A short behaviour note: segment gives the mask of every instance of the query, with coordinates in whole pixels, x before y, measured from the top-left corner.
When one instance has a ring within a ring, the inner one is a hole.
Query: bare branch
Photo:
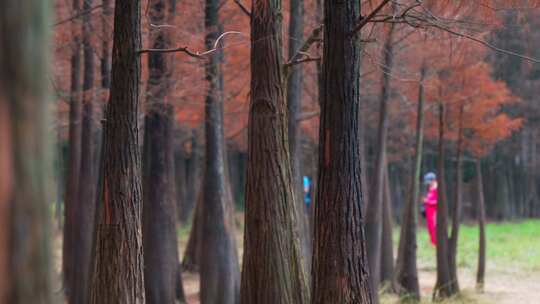
[[[103,5],[101,4],[96,6],[95,6],[88,9],[80,12],[66,19],[57,22],[52,26],[58,26],[74,20],[88,14],[92,13],[93,11],[103,7]]]
[[[187,47],[178,47],[180,48],[160,49],[143,49],[139,50],[138,54],[151,53],[168,53],[183,52],[192,57],[200,59],[204,57],[198,53],[190,51]]]
[[[246,15],[251,18],[252,15],[250,11],[242,4],[240,0],[234,0],[234,1],[244,13]]]
[[[291,61],[285,64],[285,67],[288,68],[295,65],[303,63],[317,61],[321,60],[321,58],[319,57],[312,57],[308,55],[306,55],[306,57],[298,59],[294,61]]]
[[[307,112],[301,113],[297,116],[296,121],[299,122],[306,120],[308,120],[317,116],[321,113],[320,112],[318,109],[317,111]]]
[[[374,18],[376,14],[384,8],[384,6],[390,2],[390,0],[383,0],[370,14],[364,17],[361,17],[358,24],[354,27],[350,34],[350,36],[355,36],[370,20]]]
[[[313,29],[310,35],[305,41],[298,51],[292,56],[290,58],[287,64],[286,65],[299,59],[304,55],[305,55],[313,43],[318,42],[316,41],[321,41],[321,32],[324,24],[320,24],[320,25]]]

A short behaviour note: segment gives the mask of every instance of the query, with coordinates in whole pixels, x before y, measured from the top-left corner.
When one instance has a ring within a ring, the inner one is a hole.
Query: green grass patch
[[[528,220],[524,221],[500,223],[490,223],[486,225],[487,249],[487,263],[488,268],[496,268],[497,270],[520,271],[531,271],[535,272],[540,271],[540,220]],[[460,226],[460,231],[458,243],[458,267],[475,269],[477,264],[478,254],[478,240],[479,234],[477,225],[466,225],[464,224]],[[436,265],[436,259],[435,248],[430,243],[426,228],[423,226],[418,229],[418,258],[419,266],[429,269],[435,269]],[[399,229],[394,235],[396,242],[396,248],[399,234]]]

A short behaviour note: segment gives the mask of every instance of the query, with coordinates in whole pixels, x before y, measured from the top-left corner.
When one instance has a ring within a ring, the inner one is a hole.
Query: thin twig
[[[234,0],[234,1],[244,13],[246,15],[251,18],[252,15],[250,11],[242,4],[240,0]]]
[[[377,13],[384,8],[384,6],[390,2],[390,0],[383,0],[370,14],[364,17],[361,17],[358,24],[354,27],[350,34],[350,36],[355,36],[370,20],[374,18]]]
[[[78,18],[90,13],[93,12],[93,11],[103,7],[103,5],[101,4],[80,12],[66,19],[57,22],[52,26],[58,26],[71,21]]]
[[[166,53],[183,52],[192,57],[201,59],[203,56],[195,52],[190,51],[187,47],[178,47],[180,48],[160,49],[143,49],[139,50],[138,54],[151,53]]]

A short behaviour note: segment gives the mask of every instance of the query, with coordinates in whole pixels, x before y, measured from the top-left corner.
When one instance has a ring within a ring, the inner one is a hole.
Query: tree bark
[[[279,304],[292,303],[309,303],[309,293],[302,261],[298,230],[297,207],[293,188],[287,129],[287,108],[284,91],[282,44],[282,9],[280,0],[252,0],[251,32],[251,95],[248,128],[248,159],[247,168],[245,228],[243,268],[241,287],[241,302],[245,304],[252,303],[275,303]]]
[[[139,111],[138,107],[140,68],[140,60],[137,52],[141,45],[140,26],[140,0],[116,0],[115,8],[111,87],[104,128],[103,155],[102,160],[103,174],[100,197],[101,206],[98,210],[94,239],[94,248],[90,289],[90,304],[145,303],[142,242],[141,229],[141,198],[139,132],[138,121]]]
[[[459,228],[461,216],[462,194],[463,167],[462,163],[463,147],[463,123],[464,105],[461,103],[459,113],[457,148],[457,152],[455,190],[455,199],[452,210],[452,226],[451,235],[449,241],[449,269],[454,291],[459,292],[459,283],[457,273],[457,252]]]
[[[426,70],[426,64],[422,63],[418,93],[418,100],[416,130],[416,140],[414,169],[412,178],[410,183],[411,187],[410,195],[404,208],[402,214],[400,238],[396,265],[395,282],[395,290],[403,297],[411,298],[417,302],[420,298],[420,294],[417,265],[417,237],[416,233],[417,223],[417,210],[416,208],[419,198],[423,148],[424,128],[424,89],[423,82],[425,78]]]
[[[83,44],[84,71],[83,76],[83,103],[81,145],[80,173],[78,189],[78,198],[76,202],[72,207],[74,216],[73,235],[72,245],[73,247],[72,267],[73,271],[72,277],[73,291],[71,297],[74,303],[88,303],[88,283],[90,271],[93,231],[95,215],[96,192],[97,190],[95,146],[96,128],[94,122],[94,102],[95,98],[94,87],[94,50],[90,40],[91,32],[90,15],[86,13],[83,17],[83,32],[82,36]],[[92,0],[85,0],[83,4],[83,11],[89,10],[92,5]]]
[[[73,45],[71,56],[71,82],[69,106],[69,158],[66,189],[64,204],[64,223],[62,257],[63,280],[64,290],[68,303],[71,303],[71,295],[73,287],[72,269],[73,265],[73,240],[74,206],[78,198],[78,191],[81,160],[82,107],[81,100],[81,36],[80,25],[77,21],[72,24]],[[80,9],[80,0],[73,0],[72,5],[74,14],[78,13]]]
[[[312,272],[313,277],[312,294],[313,304],[322,304],[373,303],[370,282],[364,230],[362,223],[362,195],[359,141],[359,106],[360,46],[358,37],[351,37],[350,34],[360,16],[360,2],[349,0],[340,2],[326,0],[324,10],[325,19],[322,77],[321,115],[319,157],[318,193],[315,208],[315,239]]]
[[[235,223],[231,219],[232,197],[226,175],[227,174],[225,140],[223,125],[223,76],[221,63],[222,51],[217,51],[209,56],[205,71],[209,85],[205,103],[205,119],[206,157],[203,181],[202,220],[202,230],[200,270],[200,296],[202,304],[232,304],[239,303],[240,282],[238,257],[236,252],[235,229]],[[219,35],[219,31],[221,27],[219,19],[219,0],[206,0],[205,11],[205,24],[206,32],[205,45],[207,49],[211,49]]]
[[[387,160],[385,161],[384,186],[382,220],[382,228],[381,251],[381,262],[380,267],[381,278],[381,283],[385,284],[391,288],[394,272],[393,242],[392,235],[393,230],[392,215],[392,203],[390,187],[390,183]]]
[[[169,93],[169,75],[174,63],[172,56],[157,52],[149,54],[148,63],[149,74],[147,92],[143,162],[143,191],[144,197],[142,221],[142,234],[144,254],[144,275],[146,303],[153,304],[168,303],[175,304],[177,283],[182,287],[181,277],[178,277],[178,247],[176,230],[177,214],[174,196],[174,163],[172,137],[173,113],[173,107],[166,101]],[[149,17],[152,24],[165,24],[174,12],[175,1],[151,0],[149,4]],[[169,48],[172,44],[170,35],[161,28],[150,32],[150,42],[153,49],[162,49]]]
[[[477,181],[477,192],[478,213],[479,235],[479,243],[478,264],[476,282],[476,286],[478,290],[483,291],[484,287],[484,283],[486,263],[486,241],[485,226],[486,218],[484,198],[483,184],[481,162],[478,158],[475,163],[476,167]]]
[[[448,215],[446,199],[445,170],[445,149],[444,145],[445,127],[446,123],[445,118],[445,107],[442,101],[439,105],[439,139],[438,180],[438,199],[436,225],[436,231],[437,245],[436,249],[437,259],[437,279],[433,295],[433,299],[442,299],[450,297],[454,294],[453,285],[451,279],[448,260],[448,236],[447,217]]]
[[[191,147],[191,156],[187,164],[186,172],[187,174],[185,197],[185,202],[182,203],[182,207],[180,211],[180,222],[183,224],[187,223],[190,217],[194,213],[193,210],[196,209],[200,187],[201,180],[200,176],[201,166],[201,157],[199,149],[200,141],[198,137],[198,130],[192,130]],[[193,223],[195,223],[196,216],[194,214],[193,218]],[[192,227],[196,227],[193,224]]]
[[[378,303],[378,288],[380,280],[382,225],[383,218],[382,214],[384,197],[384,185],[386,166],[386,153],[388,126],[388,116],[387,105],[390,93],[390,76],[392,72],[393,60],[393,38],[395,25],[392,22],[388,27],[388,31],[382,52],[383,56],[382,74],[380,100],[379,121],[377,143],[376,166],[372,182],[372,190],[370,199],[366,209],[366,236],[367,246],[374,301]]]
[[[184,271],[198,272],[200,264],[202,232],[202,195],[199,195],[199,198],[196,204],[192,225],[189,238],[187,243],[182,262],[182,267]]]
[[[287,89],[288,125],[289,145],[293,182],[298,214],[297,214],[302,254],[306,274],[309,280],[310,269],[311,265],[311,230],[309,226],[309,213],[304,202],[303,193],[303,186],[301,167],[301,146],[300,131],[298,117],[301,110],[301,106],[303,86],[303,80],[302,65],[295,65],[290,68],[287,80]],[[304,32],[304,0],[290,0],[290,8],[288,52],[289,59],[302,47]]]
[[[31,303],[42,304],[52,303],[51,296],[50,204],[51,195],[48,190],[55,187],[50,183],[52,167],[52,152],[48,133],[50,122],[48,118],[49,108],[48,82],[49,26],[49,4],[45,1],[25,1],[7,0],[2,2],[0,13],[0,44],[3,48],[0,52],[0,137],[2,141],[0,145],[0,219],[2,226],[0,230],[0,303],[21,304]]]

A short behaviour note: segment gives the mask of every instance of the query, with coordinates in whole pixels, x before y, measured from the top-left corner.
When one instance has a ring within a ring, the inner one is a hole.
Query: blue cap
[[[424,175],[424,183],[427,184],[428,184],[436,180],[436,174],[432,172],[430,172]]]

